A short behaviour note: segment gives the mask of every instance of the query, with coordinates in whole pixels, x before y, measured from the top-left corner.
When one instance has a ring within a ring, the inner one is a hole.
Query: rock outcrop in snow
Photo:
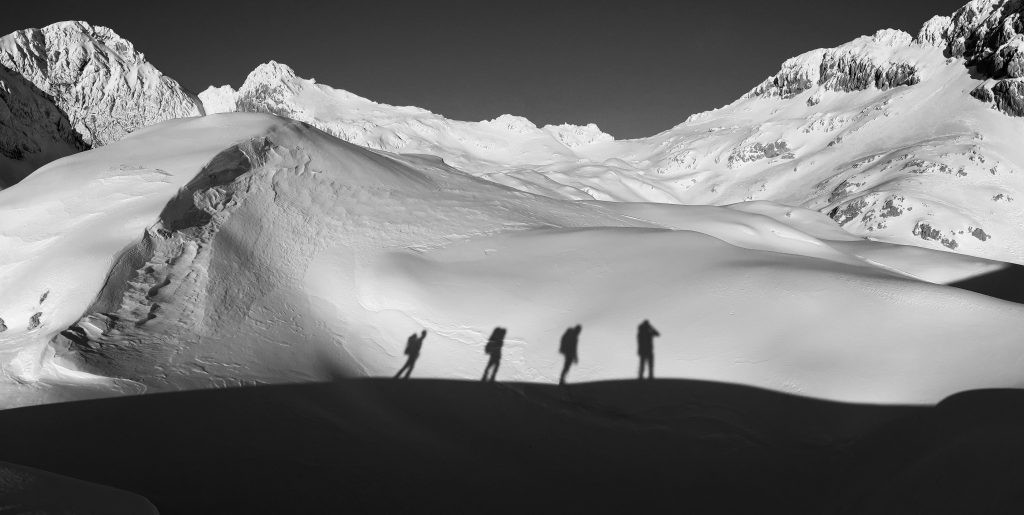
[[[892,49],[911,45],[912,38],[909,34],[889,29],[880,31],[871,37],[865,36],[837,48],[812,51],[784,62],[780,72],[752,90],[747,96],[774,96],[786,99],[791,98],[815,86],[819,86],[826,91],[852,92],[873,88],[885,90],[900,86],[910,86],[920,82],[919,70],[913,61],[893,53]]]
[[[128,41],[120,37],[111,29],[82,22],[60,22],[38,29],[21,30],[0,38],[0,79],[7,85],[2,95],[12,114],[9,123],[2,122],[4,155],[15,163],[0,164],[8,176],[18,179],[45,162],[81,149],[82,145],[97,146],[112,142],[141,127],[169,119],[203,115],[201,103],[172,79],[163,75]],[[32,85],[9,86],[20,78]],[[69,134],[62,124],[69,124],[75,134]],[[9,156],[18,153],[24,157],[16,158]]]
[[[981,75],[990,79],[972,91],[974,97],[985,102],[992,103],[996,109],[1011,116],[1024,117],[1024,37],[1024,4],[1018,0],[972,0],[952,15],[948,25],[941,31],[945,36],[945,50],[949,56],[964,59],[966,65]]]

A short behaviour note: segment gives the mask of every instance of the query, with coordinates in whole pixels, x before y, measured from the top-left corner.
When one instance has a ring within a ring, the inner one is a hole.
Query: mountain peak
[[[26,51],[37,56],[45,55],[48,48],[86,48],[111,54],[115,59],[134,64],[141,64],[146,62],[144,55],[136,50],[133,44],[116,33],[113,29],[103,26],[91,24],[85,21],[72,20],[53,23],[42,28],[33,28],[16,31],[0,39],[0,48],[4,53],[13,54]]]
[[[198,100],[172,79],[163,75],[128,41],[109,28],[82,21],[62,21],[44,27],[19,30],[0,38],[0,65],[4,72],[0,103],[8,113],[16,112],[18,117],[0,117],[0,161],[5,161],[4,182],[11,185],[26,175],[26,166],[31,167],[85,148],[103,145],[119,139],[138,128],[169,119],[204,114]],[[30,139],[17,141],[30,134]]]
[[[298,77],[293,69],[285,64],[271,60],[256,67],[246,78],[243,87],[258,84],[272,85],[286,82],[297,79]]]
[[[877,31],[872,37],[872,42],[892,47],[907,46],[911,44],[914,38],[908,33],[904,31],[895,29],[883,29]]]

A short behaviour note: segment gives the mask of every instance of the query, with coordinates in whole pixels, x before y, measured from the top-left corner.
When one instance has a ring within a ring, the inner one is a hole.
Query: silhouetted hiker
[[[408,337],[405,353],[408,357],[406,362],[394,377],[398,379],[402,378],[403,373],[405,374],[404,378],[408,379],[419,356],[427,331],[423,330],[421,334],[414,333]]]
[[[501,350],[503,346],[503,341],[506,333],[506,329],[501,327],[496,327],[493,331],[485,347],[485,353],[489,355],[489,360],[485,368],[482,381],[495,381],[495,377],[499,367],[501,358]],[[490,373],[490,377],[488,379],[488,373]]]
[[[653,338],[661,335],[646,319],[639,325],[637,334],[638,352],[640,358],[639,379],[643,380],[645,364],[648,370],[648,378],[653,379]]]
[[[562,337],[560,345],[559,352],[564,355],[565,361],[559,382],[560,386],[565,384],[567,374],[573,363],[578,363],[578,356],[577,352],[579,336],[582,329],[580,324],[566,330]]]

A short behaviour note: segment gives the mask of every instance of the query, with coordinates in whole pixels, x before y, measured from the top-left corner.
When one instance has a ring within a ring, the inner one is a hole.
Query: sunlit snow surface
[[[578,202],[536,196],[467,175],[434,158],[394,155],[351,145],[301,123],[268,115],[226,114],[161,123],[108,146],[56,161],[0,194],[0,315],[7,329],[0,333],[4,407],[107,394],[393,374],[403,364],[406,336],[423,328],[429,332],[413,377],[478,379],[487,360],[482,347],[495,325],[509,328],[498,380],[554,381],[560,369],[559,338],[567,327],[581,323],[580,365],[570,373],[571,381],[633,377],[637,366],[635,328],[646,317],[663,334],[656,342],[656,375],[736,382],[831,399],[894,403],[933,402],[965,388],[1020,385],[1024,307],[914,278],[942,282],[992,269],[993,263],[951,254],[854,238],[818,212],[759,201],[726,207]],[[72,338],[57,335],[74,324]]]

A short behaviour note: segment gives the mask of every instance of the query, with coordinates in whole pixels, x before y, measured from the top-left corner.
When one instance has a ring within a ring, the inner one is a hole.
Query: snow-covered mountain
[[[524,163],[546,163],[578,160],[581,149],[614,139],[592,124],[585,126],[567,125],[538,127],[522,116],[504,115],[492,120],[477,122],[455,121],[416,107],[398,107],[377,103],[353,94],[298,77],[290,67],[271,61],[256,68],[237,91],[228,86],[212,87],[199,94],[208,114],[235,111],[272,113],[308,123],[335,136],[360,146],[397,153],[429,154],[442,157],[451,165],[478,175],[497,170],[508,170]]]
[[[891,29],[794,58],[740,100],[646,139],[617,141],[594,126],[538,126],[514,115],[481,122],[459,122],[413,107],[388,106],[300,78],[289,67],[273,62],[257,67],[238,90],[223,86],[200,94],[205,109],[108,29],[70,22],[7,36],[0,47],[3,155],[23,169],[88,145],[97,148],[52,161],[0,194],[0,407],[101,395],[393,374],[401,365],[406,337],[425,328],[428,334],[416,377],[477,379],[486,361],[482,346],[495,326],[508,328],[500,380],[553,381],[560,369],[557,341],[568,326],[583,325],[576,380],[618,379],[635,375],[635,327],[647,318],[659,329],[658,375],[740,383],[835,400],[926,404],[970,388],[1023,386],[1019,366],[1024,307],[940,284],[1000,266],[990,260],[1024,262],[1024,221],[1016,203],[1024,197],[1022,119],[1013,108],[1021,1],[974,1],[950,17],[930,19],[916,37]]]
[[[87,146],[100,146],[117,140],[136,129],[165,120],[203,114],[201,105],[194,95],[185,91],[177,82],[161,73],[128,41],[120,37],[111,29],[82,22],[60,22],[38,29],[21,30],[0,38],[0,101],[4,109],[0,118],[0,188],[12,184],[46,162],[81,150]]]
[[[301,123],[269,115],[234,113],[165,122],[136,132],[118,142],[53,162],[0,194],[0,234],[11,244],[0,258],[1,361],[7,381],[0,384],[6,406],[99,394],[315,380],[337,376],[388,376],[401,366],[406,335],[426,327],[428,336],[415,376],[475,379],[484,367],[483,345],[494,326],[508,327],[501,380],[553,381],[559,370],[557,343],[566,326],[582,324],[581,362],[573,380],[624,378],[635,374],[635,327],[648,317],[664,335],[658,346],[658,375],[738,382],[825,398],[879,402],[933,402],[961,389],[1021,384],[1016,359],[1024,317],[1021,306],[911,277],[941,281],[990,269],[994,264],[953,254],[866,241],[840,230],[822,213],[763,202],[727,207],[567,201],[522,192],[468,175],[430,157],[391,154],[351,145]]]
[[[238,111],[269,112],[304,121],[347,141],[391,152],[433,154],[459,169],[523,190],[561,198],[721,205],[744,201],[768,200],[825,212],[853,234],[895,243],[912,244],[1024,264],[1024,220],[1016,202],[1024,196],[1024,177],[1017,172],[1024,164],[1024,119],[1018,118],[1024,95],[1020,82],[1021,3],[1015,0],[975,0],[948,17],[936,17],[925,23],[917,36],[894,30],[883,30],[832,49],[815,50],[784,62],[781,71],[729,106],[693,116],[672,130],[640,140],[616,141],[595,126],[537,127],[524,118],[508,115],[477,123],[448,120],[422,109],[384,105],[301,78],[286,66],[272,61],[255,69],[237,92],[226,85],[199,94],[209,112]]]

